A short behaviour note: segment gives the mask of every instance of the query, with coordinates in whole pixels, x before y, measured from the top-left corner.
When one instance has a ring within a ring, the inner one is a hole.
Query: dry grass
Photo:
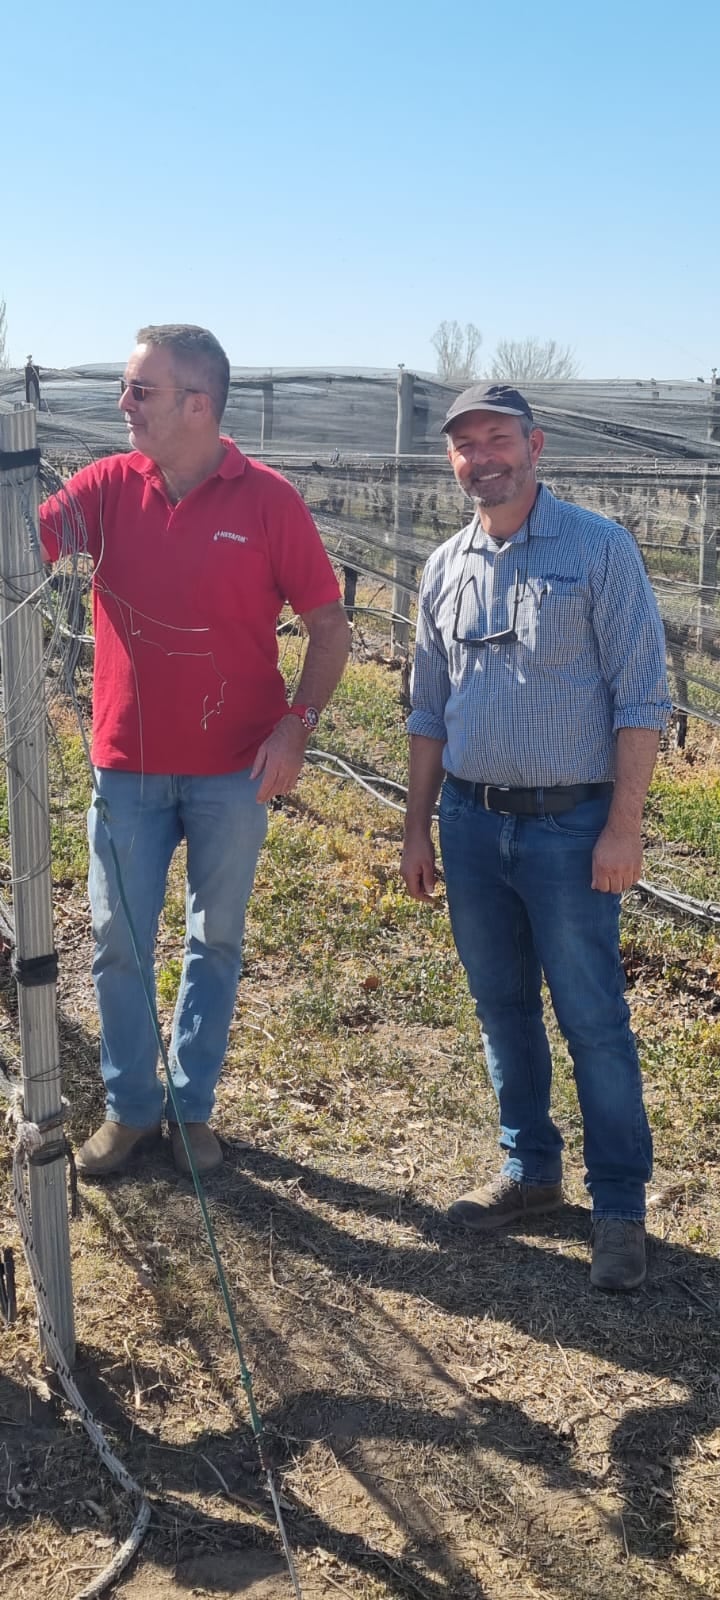
[[[568,1145],[568,1207],[549,1221],[481,1243],[449,1234],[443,1210],[469,1177],[495,1170],[494,1113],[475,1042],[475,1028],[442,906],[432,914],[405,899],[398,881],[399,819],[352,787],[309,772],[294,799],[274,814],[248,927],[247,963],[216,1113],[227,1161],[207,1190],[306,1597],[423,1597],[427,1600],[696,1600],[720,1593],[720,1434],[718,1130],[720,1123],[720,951],[709,933],[657,918],[638,900],[629,901],[624,939],[658,1152],[650,1275],[642,1292],[622,1300],[590,1292],[579,1123],[565,1054],[557,1040],[557,1110]],[[202,1593],[278,1599],[290,1593],[248,1424],[246,1404],[192,1189],[163,1155],[102,1186],[87,1186],[72,1236],[80,1384],[129,1468],[155,1498],[156,1517],[137,1570],[116,1592],[143,1600]],[[102,1566],[131,1519],[78,1427],[43,1386],[32,1305],[21,1266],[19,1322],[4,1334],[0,1383],[1,1591],[21,1600],[66,1600]],[[85,903],[69,807],[58,912],[62,1057],[76,1143],[101,1114]],[[325,739],[398,776],[404,759],[397,677],[376,664],[350,674]],[[161,937],[160,986],[167,1021],[176,982],[181,915],[179,863]],[[720,756],[713,740],[692,726],[693,767],[669,755],[662,773],[678,787],[692,774],[720,779]],[[2,1027],[8,1057],[15,1053],[13,984],[2,974]],[[693,845],[695,874],[712,874],[712,839]],[[17,1243],[8,1212],[3,1241]]]

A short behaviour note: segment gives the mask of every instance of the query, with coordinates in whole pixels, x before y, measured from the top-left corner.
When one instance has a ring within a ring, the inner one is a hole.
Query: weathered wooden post
[[[405,586],[411,577],[411,563],[397,554],[397,545],[412,538],[413,523],[412,510],[407,493],[411,476],[410,470],[402,464],[404,458],[412,453],[413,435],[414,375],[400,366],[398,371],[397,402],[394,531],[396,550],[393,567],[394,577],[392,595],[391,654],[402,654],[407,651],[409,638],[409,622],[400,619],[408,618],[412,595]]]
[[[352,622],[354,618],[354,608],[356,596],[358,574],[356,569],[348,565],[343,566],[344,586],[343,602],[348,620]]]
[[[272,381],[262,383],[262,410],[260,447],[263,451],[272,440],[273,436],[274,410],[274,386]]]
[[[704,520],[701,532],[699,579],[701,588],[713,589],[717,583],[718,527],[720,520],[720,477],[716,474],[708,473],[706,480]],[[714,370],[711,392],[711,405],[708,429],[708,439],[712,442],[720,443],[720,382]]]
[[[704,473],[701,499],[696,646],[700,653],[707,648],[710,637],[705,625],[705,608],[713,604],[717,582],[718,530],[720,523],[720,474],[713,469],[715,463],[710,459]],[[717,374],[717,369],[713,369],[707,435],[710,442],[720,442],[720,385]]]
[[[40,1147],[28,1156],[33,1241],[47,1292],[54,1329],[68,1363],[74,1362],[75,1344],[67,1200],[65,1147],[56,1010],[57,957],[54,950],[51,888],[49,798],[42,623],[39,607],[31,602],[45,578],[28,530],[37,521],[38,452],[36,448],[36,415],[34,407],[22,404],[11,411],[0,409],[0,640],[4,696],[4,717],[15,932],[15,973],[17,980],[25,1120],[37,1124],[41,1137]]]

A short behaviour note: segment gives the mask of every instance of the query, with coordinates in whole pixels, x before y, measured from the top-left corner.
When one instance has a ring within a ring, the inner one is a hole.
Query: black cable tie
[[[66,1112],[65,1106],[61,1106],[59,1111],[41,1119],[34,1119],[34,1124],[43,1135],[57,1128],[61,1128],[65,1122]]]
[[[49,1143],[27,1154],[28,1165],[39,1167],[52,1164],[58,1160],[66,1158],[66,1142],[64,1137],[60,1140]]]
[[[58,970],[58,953],[54,950],[49,954],[28,958],[19,957],[14,953],[11,959],[11,969],[18,984],[28,987],[37,987],[57,982]]]
[[[76,1219],[79,1214],[79,1201],[77,1168],[73,1148],[66,1136],[65,1143],[65,1152],[68,1163],[68,1172],[70,1196],[70,1214],[72,1219]]]
[[[8,471],[24,466],[39,465],[41,458],[41,448],[33,448],[16,451],[10,451],[0,450],[0,471]]]
[[[0,1260],[0,1308],[8,1326],[12,1325],[17,1319],[17,1310],[13,1251],[7,1246],[2,1252],[2,1260]]]
[[[8,1306],[8,1316],[11,1324],[17,1320],[17,1311],[16,1288],[14,1257],[12,1248],[8,1247],[3,1252],[3,1262],[5,1274],[5,1281]]]

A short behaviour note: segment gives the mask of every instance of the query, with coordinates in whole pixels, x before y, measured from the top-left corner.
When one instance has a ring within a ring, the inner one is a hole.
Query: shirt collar
[[[561,504],[553,493],[541,482],[533,511],[532,526],[531,530],[532,536],[549,537],[557,536],[561,530],[562,509]]]
[[[556,536],[560,531],[561,505],[552,493],[544,484],[540,483],[537,496],[528,518],[511,540],[502,541],[502,546],[517,543],[526,543],[529,523],[532,538],[551,536]],[[497,548],[497,542],[482,530],[477,513],[468,527],[473,529],[471,542],[485,548]]]
[[[220,440],[225,447],[225,452],[215,474],[209,475],[229,479],[243,476],[247,465],[247,458],[239,449],[231,438],[221,435]],[[162,480],[162,473],[156,462],[137,451],[130,454],[129,466],[147,479]]]

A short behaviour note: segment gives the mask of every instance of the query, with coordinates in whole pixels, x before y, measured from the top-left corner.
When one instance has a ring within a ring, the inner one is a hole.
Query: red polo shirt
[[[243,769],[251,764],[258,748],[288,707],[279,665],[275,623],[286,599],[298,614],[337,601],[340,589],[314,523],[298,492],[281,475],[243,455],[230,439],[224,439],[226,452],[218,470],[173,507],[158,466],[138,451],[105,458],[80,472],[40,508],[42,550],[50,562],[77,550],[88,551],[93,561],[93,613],[95,649],[92,758],[96,766],[152,773],[205,775]]]

